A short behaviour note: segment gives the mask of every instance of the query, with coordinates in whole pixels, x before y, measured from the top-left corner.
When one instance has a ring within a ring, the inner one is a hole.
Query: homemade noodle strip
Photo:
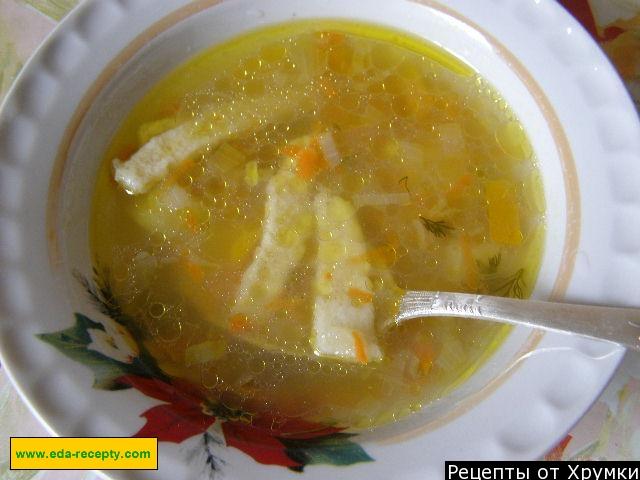
[[[382,352],[377,342],[374,329],[374,296],[370,289],[369,276],[372,270],[369,261],[349,262],[351,258],[364,256],[368,249],[353,205],[340,197],[323,192],[315,198],[314,204],[319,240],[318,252],[316,261],[315,298],[313,321],[314,339],[314,348],[317,355],[337,357],[349,361],[365,363],[382,359]]]
[[[291,171],[282,169],[269,180],[266,191],[267,197],[262,239],[254,254],[254,259],[243,275],[236,299],[235,311],[252,315],[260,312],[281,293],[292,271],[300,262],[305,252],[306,244],[313,230],[313,213],[310,203],[309,184]]]
[[[113,160],[115,180],[130,194],[135,195],[144,193],[161,180],[174,168],[206,148],[214,148],[227,139],[269,126],[277,124],[295,114],[304,114],[309,107],[309,103],[303,95],[298,101],[291,99],[284,101],[277,96],[274,98],[266,97],[243,103],[234,103],[218,110],[204,113],[198,122],[187,121],[172,129],[153,137],[126,161],[122,161],[117,158]]]

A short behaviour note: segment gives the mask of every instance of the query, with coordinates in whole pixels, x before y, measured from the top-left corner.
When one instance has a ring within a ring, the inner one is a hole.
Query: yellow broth
[[[254,32],[204,52],[165,77],[132,110],[109,146],[96,183],[91,224],[91,245],[95,263],[141,340],[166,373],[203,385],[213,400],[253,415],[261,412],[365,429],[403,416],[438,398],[473,373],[505,337],[507,327],[460,319],[423,319],[383,333],[379,326],[394,313],[389,301],[376,304],[377,339],[383,354],[382,361],[348,361],[315,354],[312,343],[314,260],[320,239],[312,233],[301,262],[291,274],[281,294],[254,316],[233,313],[240,281],[261,239],[266,198],[265,185],[287,161],[313,192],[329,191],[353,204],[368,248],[364,258],[373,268],[369,281],[376,298],[396,298],[401,289],[461,291],[524,297],[530,294],[538,272],[545,227],[542,187],[531,146],[517,119],[500,95],[470,68],[446,52],[405,34],[375,26],[335,21],[295,22]],[[291,113],[272,124],[255,117],[255,128],[209,146],[179,165],[143,195],[129,195],[113,179],[112,159],[129,157],[150,139],[186,121],[204,132],[224,126],[225,112],[266,99],[274,106],[292,105]],[[318,138],[331,138],[334,158],[328,163],[326,150],[318,147]],[[310,138],[312,147],[300,149],[300,137]],[[377,275],[378,268],[392,276]]]

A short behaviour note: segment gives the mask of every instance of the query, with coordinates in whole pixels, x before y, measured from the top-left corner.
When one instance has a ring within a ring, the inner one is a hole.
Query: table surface
[[[640,353],[627,353],[621,366],[609,385],[592,407],[559,445],[546,456],[550,460],[640,460]],[[640,0],[559,0],[587,29],[607,53],[624,80],[638,108],[640,109]],[[24,63],[52,28],[77,4],[79,0],[0,0],[0,101],[6,93]],[[51,472],[9,471],[9,436],[47,436],[46,432],[24,405],[0,366],[0,437],[0,468],[0,480],[54,479],[77,480],[92,480],[98,477],[92,472]]]

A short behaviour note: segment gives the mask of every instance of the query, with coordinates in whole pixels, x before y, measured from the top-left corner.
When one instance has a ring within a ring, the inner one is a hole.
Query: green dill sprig
[[[489,272],[492,273],[496,273],[499,266],[501,262],[502,256],[501,252],[489,258]]]
[[[431,233],[438,238],[442,238],[446,237],[448,233],[455,229],[445,221],[436,221],[428,219],[422,216],[419,216],[420,219],[425,228]]]
[[[500,252],[495,255],[491,256],[485,264],[483,261],[478,260],[476,261],[478,265],[480,272],[485,275],[495,275],[497,272],[502,260],[502,253]]]
[[[411,194],[411,192],[408,186],[408,176],[404,176],[406,177],[401,178],[398,183],[404,186],[405,189],[410,196]]]
[[[512,297],[522,299],[524,296],[524,288],[526,285],[523,279],[524,273],[524,268],[521,268],[512,275],[508,277],[500,279],[498,282],[498,286],[492,289],[492,293],[499,296]]]

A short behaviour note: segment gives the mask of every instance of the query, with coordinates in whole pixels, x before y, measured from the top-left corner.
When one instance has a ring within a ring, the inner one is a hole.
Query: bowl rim
[[[11,102],[15,103],[15,97],[20,95],[18,91],[29,76],[31,71],[35,69],[40,61],[41,52],[51,44],[60,33],[65,31],[68,26],[73,24],[74,19],[90,10],[91,6],[98,2],[94,0],[90,0],[80,5],[65,21],[64,20],[47,39],[25,67],[5,100],[0,114],[0,118],[15,117],[16,105],[10,105]],[[10,377],[27,403],[45,426],[53,433],[53,429],[44,421],[41,415],[37,413],[35,408],[28,398],[28,394],[20,387],[20,383],[13,378],[11,365],[11,361],[7,362],[3,352],[0,350],[0,355],[8,371]],[[623,350],[614,350],[609,359],[610,360],[604,375],[606,381],[612,375],[622,357]],[[561,19],[573,28],[576,36],[586,35],[573,19],[567,18],[565,13],[565,17]],[[214,0],[209,2],[196,2],[192,5],[207,3],[218,3]],[[633,127],[639,132],[637,118]],[[7,320],[4,310],[2,313],[3,321]],[[552,8],[558,9],[555,11],[561,11],[560,7],[554,5]],[[421,2],[435,5],[435,2],[427,1]],[[620,102],[620,96],[617,94],[615,100]],[[598,391],[602,389],[606,383],[605,381],[601,386]],[[605,67],[600,68],[607,68],[608,63],[605,59]],[[465,2],[457,1],[456,4],[460,4]],[[184,3],[184,1],[174,2],[175,3]],[[602,64],[602,58],[600,58],[600,64]],[[117,3],[115,0],[111,3]],[[555,342],[551,341],[551,345]],[[609,70],[612,68],[608,66]]]

